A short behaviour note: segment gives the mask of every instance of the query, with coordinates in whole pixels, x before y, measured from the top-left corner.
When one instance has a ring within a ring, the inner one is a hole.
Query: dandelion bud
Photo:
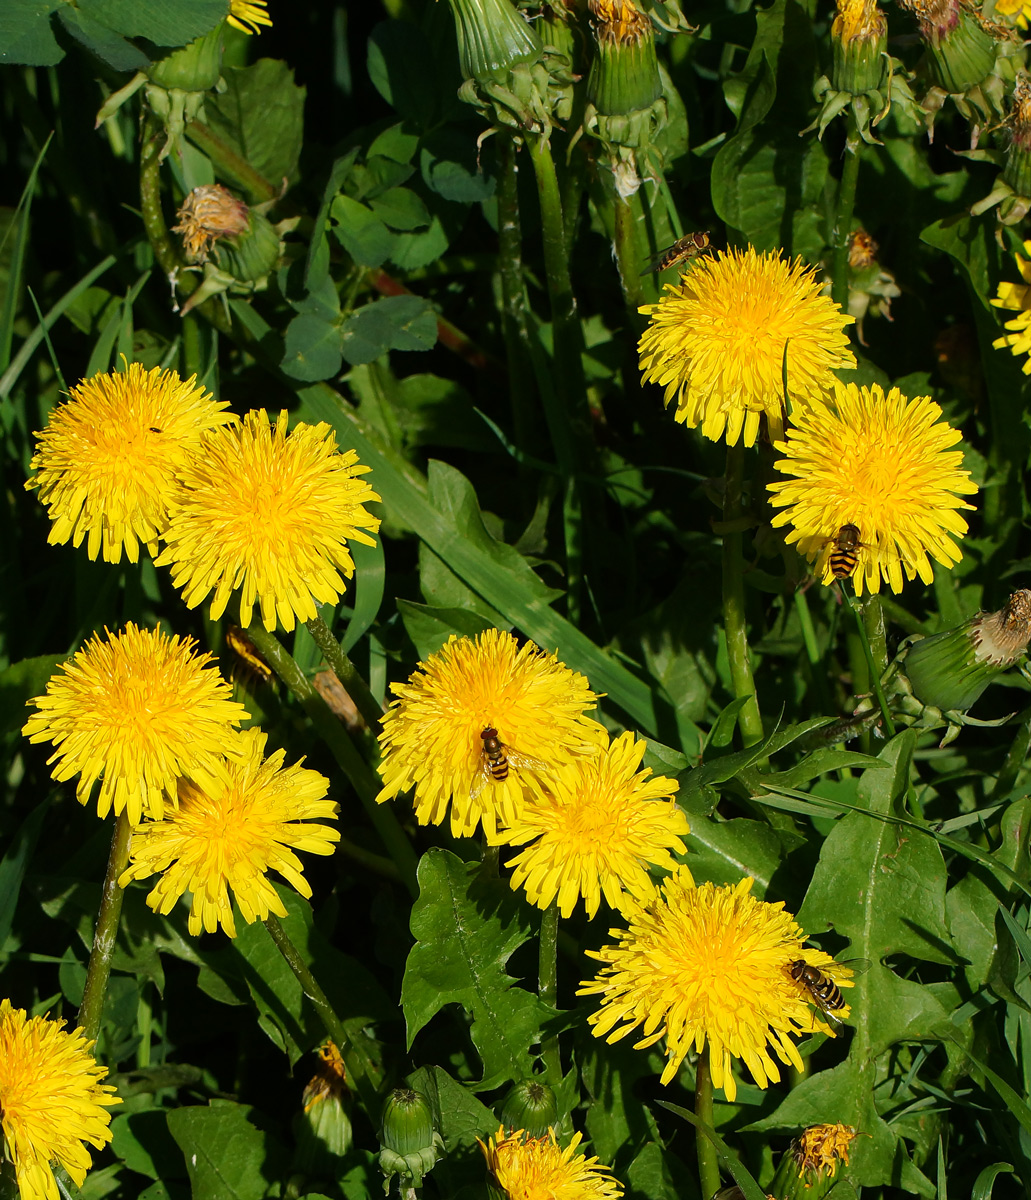
[[[303,1095],[303,1111],[295,1117],[293,1124],[296,1141],[294,1167],[309,1177],[336,1178],[340,1175],[340,1161],[349,1151],[354,1141],[350,1116],[350,1098],[347,1090],[345,1069],[339,1050],[332,1041],[319,1049],[319,1062],[315,1074],[306,1086]]]
[[[402,1184],[417,1188],[422,1185],[422,1177],[431,1170],[443,1152],[444,1146],[440,1135],[434,1128],[430,1107],[424,1096],[408,1088],[395,1089],[387,1099],[382,1118],[380,1165],[389,1187],[390,1178],[397,1173],[401,1178]]]
[[[954,629],[922,639],[914,644],[907,653],[904,668],[915,696],[924,704],[945,711],[964,712],[970,708],[996,676],[1013,664],[1023,653],[1031,637],[1031,590],[1022,589],[1013,593],[1003,608],[993,613],[982,613]]]
[[[220,22],[211,32],[176,50],[150,65],[146,72],[151,83],[161,89],[203,93],[216,86],[221,76],[224,24]]]
[[[1001,177],[1017,197],[1026,198],[1031,196],[1031,81],[1023,74],[1016,83],[1010,120],[1010,143]],[[1023,216],[1031,202],[1025,200]]]
[[[781,1160],[771,1186],[771,1193],[780,1200],[821,1200],[834,1185],[839,1160],[848,1166],[850,1145],[860,1134],[855,1128],[839,1123],[810,1126],[796,1139]]]
[[[557,1110],[556,1098],[551,1088],[537,1080],[528,1080],[514,1086],[507,1095],[503,1103],[500,1119],[505,1128],[513,1130],[523,1130],[530,1138],[544,1137],[556,1120]]]

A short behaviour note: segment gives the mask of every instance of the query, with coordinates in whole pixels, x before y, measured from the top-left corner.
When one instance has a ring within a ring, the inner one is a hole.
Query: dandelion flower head
[[[137,562],[141,543],[155,556],[176,491],[176,473],[199,445],[204,432],[235,420],[192,377],[184,382],[174,370],[146,369],[139,363],[130,363],[123,372],[97,374],[71,389],[70,400],[53,410],[46,428],[37,435],[37,448],[30,465],[35,473],[25,485],[29,489],[37,489],[52,523],[48,543],[80,545],[86,538],[88,558],[95,560],[102,551],[104,562],[119,563],[123,550],[129,562]]]
[[[963,537],[969,526],[957,510],[973,508],[959,497],[978,491],[962,464],[963,451],[948,449],[961,441],[961,433],[940,419],[943,410],[929,398],[906,399],[896,387],[887,394],[878,386],[836,385],[834,408],[818,403],[796,415],[796,423],[776,448],[786,456],[775,463],[780,473],[794,477],[768,485],[773,506],[785,509],[773,519],[773,526],[792,526],[785,539],[816,565],[816,574],[825,584],[832,580],[831,560],[840,528],[848,524],[858,529],[860,543],[853,578],[856,593],[879,591],[882,577],[897,594],[903,587],[903,574],[930,584],[934,578],[928,555],[949,568],[962,558],[956,540]]]
[[[566,1148],[558,1146],[553,1128],[546,1137],[528,1138],[523,1130],[506,1132],[503,1126],[486,1143],[479,1142],[493,1187],[509,1200],[618,1200],[624,1191],[608,1168],[600,1164],[598,1158],[576,1153],[583,1136],[579,1133],[575,1134]]]
[[[101,1150],[111,1139],[109,1106],[121,1103],[113,1087],[101,1083],[108,1070],[95,1062],[82,1029],[66,1033],[63,1021],[29,1016],[5,999],[0,1002],[0,1116],[6,1157],[13,1163],[21,1200],[58,1200],[59,1194],[51,1163],[58,1161],[80,1188],[92,1161],[84,1142]]]
[[[247,412],[241,425],[210,433],[181,474],[182,486],[157,564],[171,566],[174,586],[182,591],[187,607],[196,607],[214,590],[210,611],[212,621],[221,618],[234,591],[239,588],[240,626],[249,626],[256,603],[266,629],[274,631],[278,620],[285,630],[317,616],[316,603],[336,603],[355,569],[347,544],[350,539],[372,546],[380,522],[363,506],[380,498],[361,476],[370,469],[358,463],[355,451],[339,452],[330,426],[298,423],[289,434],[284,411],[273,428],[265,409]]]
[[[839,1123],[809,1126],[792,1145],[792,1153],[798,1168],[799,1179],[811,1174],[818,1180],[835,1177],[839,1160],[849,1165],[849,1151],[852,1143],[859,1134],[854,1127]]]
[[[991,300],[993,306],[1018,312],[1017,317],[1005,322],[1004,327],[1010,332],[993,341],[993,347],[1001,349],[1008,346],[1012,355],[1019,357],[1031,351],[1031,261],[1016,252],[1013,257],[1024,283],[999,282],[997,296]],[[1022,366],[1023,373],[1031,375],[1031,356]],[[1031,256],[1031,241],[1025,241],[1023,247],[1025,254]],[[1003,10],[997,5],[997,11]]]
[[[260,32],[262,26],[271,27],[273,23],[267,12],[267,0],[230,0],[230,12],[228,18],[228,23],[243,32],[249,34],[256,34]]]
[[[423,824],[440,824],[450,807],[451,830],[457,836],[471,836],[481,822],[489,838],[495,838],[498,824],[511,824],[528,791],[528,771],[553,770],[596,750],[605,730],[584,714],[598,701],[584,677],[529,642],[520,646],[510,633],[490,628],[474,639],[452,636],[446,645],[418,666],[407,684],[392,684],[395,699],[383,717],[380,773],[385,785],[377,798],[381,803],[413,787],[416,819]],[[497,779],[485,772],[484,731],[495,729],[509,764],[507,778]]]
[[[87,804],[99,778],[98,816],[127,811],[130,822],[137,825],[143,814],[160,819],[166,796],[175,799],[178,778],[204,766],[213,767],[236,743],[234,727],[247,718],[246,708],[231,700],[231,687],[210,664],[213,656],[195,653],[193,640],[139,628],[130,623],[121,634],[94,637],[50,678],[45,693],[28,702],[36,708],[21,731],[33,743],[52,741],[56,748],[48,763],[55,764],[52,777],[60,783],[80,774],[75,794],[80,803]]]
[[[597,913],[603,895],[611,907],[622,910],[627,895],[644,901],[655,891],[647,868],[652,865],[671,872],[677,865],[672,855],[687,851],[681,838],[689,832],[687,818],[671,798],[679,788],[676,781],[639,769],[647,744],[628,731],[610,743],[606,736],[595,755],[579,758],[546,776],[546,789],[534,802],[524,806],[498,840],[503,844],[534,843],[505,865],[516,868],[511,881],[513,889],[524,888],[528,899],[543,910],[557,900],[560,916],[570,917],[580,896],[584,898],[588,919]]]
[[[179,780],[179,806],[160,821],[144,823],[134,832],[130,848],[130,866],[119,879],[119,885],[157,873],[162,875],[147,897],[147,904],[159,914],[167,915],[186,892],[193,894],[188,926],[190,933],[214,932],[220,924],[230,938],[236,936],[230,889],[246,922],[265,919],[271,912],[282,917],[288,915],[266,872],[275,870],[306,899],[312,895],[295,850],[321,855],[332,854],[340,832],[316,821],[336,818],[337,804],[325,798],[329,782],[321,774],[297,764],[284,768],[284,749],[263,758],[267,735],[253,727],[240,735],[244,750],[239,760],[226,762],[223,773],[197,772],[192,778]]]
[[[790,977],[790,965],[801,960],[819,968],[834,962],[826,953],[802,946],[804,935],[782,903],[768,903],[751,897],[752,878],[745,878],[735,886],[695,885],[684,866],[666,880],[655,900],[630,912],[628,930],[611,930],[619,944],[587,952],[605,964],[595,980],[584,983],[578,994],[602,996],[602,1008],[588,1018],[595,1034],[613,1044],[643,1025],[644,1035],[634,1048],[647,1048],[665,1038],[667,1062],[660,1081],[669,1084],[690,1050],[700,1051],[708,1041],[713,1082],[732,1103],[737,1093],[731,1060],[741,1059],[761,1089],[780,1078],[779,1070],[769,1053],[770,1047],[781,1062],[801,1069],[801,1060],[792,1038],[803,1032],[834,1032],[812,1013],[805,990]],[[838,1015],[848,1016],[848,1005]]]
[[[690,428],[700,426],[704,437],[734,445],[741,437],[747,447],[754,444],[764,413],[772,440],[783,436],[784,366],[787,357],[787,390],[793,405],[804,406],[827,395],[833,386],[835,369],[856,367],[843,328],[854,320],[821,292],[822,284],[799,259],[790,264],[773,251],[760,255],[750,246],[744,251],[732,250],[696,261],[677,283],[668,285],[658,303],[641,307],[650,322],[638,345],[644,380],[662,385],[666,404],[676,399],[675,419]]]

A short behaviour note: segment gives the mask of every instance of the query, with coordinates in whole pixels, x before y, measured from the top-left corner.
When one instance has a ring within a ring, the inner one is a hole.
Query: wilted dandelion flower
[[[415,816],[421,824],[440,824],[451,805],[451,828],[455,836],[471,836],[481,821],[489,839],[495,837],[497,825],[513,821],[523,800],[529,771],[550,772],[585,754],[595,753],[605,731],[585,714],[597,701],[586,679],[528,641],[521,648],[511,634],[491,628],[475,639],[455,637],[418,667],[407,683],[391,685],[396,698],[384,715],[380,742],[383,754],[379,770],[385,785],[377,798],[381,803],[415,786]],[[495,730],[507,768],[490,773],[483,734]]]
[[[594,1034],[613,1044],[643,1025],[644,1036],[634,1048],[647,1048],[665,1038],[667,1062],[660,1082],[670,1083],[689,1051],[709,1046],[712,1079],[732,1103],[737,1093],[731,1059],[741,1059],[761,1089],[781,1078],[768,1050],[770,1046],[781,1062],[803,1069],[793,1037],[806,1031],[834,1032],[811,1012],[804,990],[791,978],[789,967],[800,960],[819,968],[834,961],[821,951],[803,948],[804,934],[782,903],[768,903],[751,897],[752,878],[745,878],[735,886],[695,885],[683,866],[665,881],[654,900],[629,912],[629,929],[611,931],[620,943],[587,953],[606,964],[595,980],[583,983],[578,995],[602,995],[602,1008],[589,1018]],[[847,1005],[837,1015],[848,1016]]]
[[[510,1200],[618,1200],[624,1189],[597,1157],[589,1157],[576,1153],[583,1136],[577,1132],[565,1149],[559,1146],[552,1128],[546,1137],[528,1138],[523,1130],[506,1132],[503,1125],[486,1145],[479,1141],[486,1162],[491,1191]]]
[[[191,263],[205,263],[217,241],[224,237],[238,236],[249,228],[249,209],[246,203],[236,197],[221,184],[197,186],[188,193],[178,211],[178,223],[171,231],[182,234],[184,252]]]
[[[839,1161],[849,1165],[849,1149],[859,1133],[854,1127],[840,1123],[809,1126],[792,1144],[791,1151],[800,1177],[813,1176],[812,1182],[835,1176]]]
[[[276,629],[277,619],[286,631],[317,616],[316,603],[336,603],[355,570],[347,540],[376,544],[365,530],[376,532],[380,523],[363,505],[380,498],[360,476],[370,469],[358,463],[355,451],[339,452],[330,425],[298,423],[288,435],[285,411],[272,428],[265,409],[247,412],[241,425],[210,433],[181,472],[182,487],[164,538],[166,545],[156,562],[171,567],[173,581],[190,609],[196,607],[214,590],[209,617],[218,621],[238,587],[241,626],[249,626],[256,602],[266,629]]]
[[[338,805],[326,798],[327,778],[298,764],[284,768],[285,749],[263,758],[267,735],[253,727],[240,735],[244,750],[239,761],[227,761],[222,773],[196,772],[192,778],[179,780],[179,806],[160,821],[145,823],[135,830],[130,847],[130,866],[119,879],[120,887],[159,872],[162,876],[147,897],[147,904],[162,916],[170,912],[185,892],[193,894],[188,926],[190,933],[214,932],[220,924],[230,938],[237,936],[229,890],[234,895],[246,923],[272,914],[288,915],[266,873],[274,869],[306,899],[312,894],[294,850],[323,855],[332,854],[340,832],[312,819],[334,819]]]
[[[690,428],[700,426],[704,437],[734,445],[741,436],[746,446],[754,444],[763,414],[767,417],[771,439],[782,437],[784,412],[784,364],[787,355],[787,390],[793,405],[802,406],[825,397],[833,387],[835,369],[856,367],[843,329],[854,320],[821,292],[822,284],[799,259],[790,264],[773,251],[760,255],[751,246],[744,251],[732,250],[699,260],[676,284],[667,285],[659,302],[639,308],[650,320],[638,344],[644,380],[662,385],[666,404],[676,398],[675,419]]]
[[[628,731],[608,745],[606,737],[597,753],[546,774],[546,791],[519,811],[508,828],[498,836],[502,844],[534,843],[505,865],[516,868],[511,881],[513,889],[524,888],[528,899],[543,910],[557,900],[560,915],[568,918],[582,895],[589,919],[597,913],[602,895],[612,907],[622,909],[627,895],[644,901],[655,891],[647,869],[652,865],[670,871],[677,866],[671,852],[685,853],[682,837],[689,832],[687,818],[672,800],[678,782],[661,776],[652,779],[650,769],[638,770],[647,745]]]
[[[130,822],[137,825],[143,813],[159,819],[163,814],[165,793],[174,800],[178,778],[207,765],[210,769],[232,746],[236,735],[232,727],[247,718],[246,708],[231,700],[231,687],[210,664],[212,655],[195,653],[193,639],[172,637],[158,630],[143,630],[130,623],[121,634],[94,637],[51,677],[44,694],[28,702],[37,709],[21,731],[33,743],[52,741],[57,746],[47,765],[57,763],[52,777],[60,783],[80,773],[75,796],[86,805],[99,778],[98,816],[127,811]]]
[[[112,1086],[100,1084],[108,1069],[95,1063],[83,1031],[64,1032],[64,1021],[37,1017],[29,1018],[23,1009],[14,1009],[7,998],[0,1002],[0,1109],[5,1157],[13,1163],[21,1200],[58,1200],[59,1192],[50,1163],[57,1160],[80,1188],[92,1161],[84,1142],[100,1150],[111,1140],[110,1115],[104,1108],[121,1103]]]
[[[184,382],[175,371],[155,368],[148,372],[138,363],[131,363],[124,372],[97,374],[71,389],[69,401],[53,410],[46,428],[37,435],[37,448],[30,465],[35,474],[26,483],[27,490],[37,488],[53,524],[47,542],[79,546],[86,538],[88,557],[94,561],[102,550],[105,562],[118,563],[123,551],[130,562],[138,562],[140,542],[155,556],[176,490],[176,472],[199,445],[204,432],[234,420],[223,403],[215,401],[192,377]]]
[[[247,34],[259,34],[261,26],[271,27],[273,23],[267,12],[267,0],[230,0],[230,13],[228,17],[228,23]]]
[[[1031,349],[1031,261],[1015,252],[1014,260],[1024,282],[1019,284],[1005,281],[998,283],[997,297],[991,300],[992,306],[1015,311],[1019,314],[1003,326],[1011,332],[993,341],[993,347],[1002,349],[1008,346],[1014,356],[1026,355]],[[1031,375],[1031,357],[1022,366],[1023,373]],[[1025,241],[1023,245],[1025,253],[1031,256],[1031,241]]]
[[[896,593],[902,590],[904,574],[931,584],[933,577],[928,555],[951,568],[962,556],[954,538],[961,538],[969,528],[957,510],[974,507],[958,497],[978,491],[962,464],[962,450],[949,450],[963,435],[941,420],[942,408],[927,397],[908,399],[895,387],[887,394],[878,386],[836,385],[834,408],[818,403],[796,415],[796,424],[776,446],[786,457],[776,461],[777,470],[794,478],[768,485],[773,506],[785,508],[773,520],[773,526],[792,525],[785,539],[816,565],[815,573],[825,583],[830,583],[837,536],[844,525],[854,526],[859,544],[852,576],[857,594],[879,591],[882,576]]]

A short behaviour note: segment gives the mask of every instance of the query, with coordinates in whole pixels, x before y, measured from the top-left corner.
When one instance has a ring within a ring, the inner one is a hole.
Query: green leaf
[[[450,126],[440,126],[422,139],[420,150],[420,169],[426,186],[447,200],[463,203],[478,203],[489,199],[494,193],[496,179],[485,174],[479,161],[476,141],[460,129]]]
[[[355,566],[355,592],[352,615],[341,640],[341,648],[347,655],[362,637],[373,625],[381,607],[385,588],[385,560],[382,540],[378,540],[373,547],[360,542],[352,542],[349,547]]]
[[[206,1106],[189,1106],[170,1110],[167,1115],[168,1128],[183,1154],[190,1182],[192,1200],[264,1200],[274,1185],[278,1186],[289,1165],[289,1156],[284,1146],[267,1131],[259,1127],[260,1116],[253,1107],[222,1101]]]
[[[641,1149],[627,1170],[627,1200],[683,1200],[697,1195],[697,1182],[682,1161],[667,1148],[656,1142],[649,1142]]]
[[[431,216],[422,199],[412,190],[404,187],[394,187],[378,196],[369,200],[369,204],[375,214],[390,228],[401,231],[410,231],[427,227],[430,223]]]
[[[186,1170],[178,1147],[169,1130],[165,1111],[152,1110],[132,1113],[118,1113],[111,1122],[112,1148],[116,1156],[132,1170],[154,1180],[186,1178]]]
[[[40,66],[54,65],[64,57],[64,53],[51,30],[49,15],[63,7],[63,0],[6,0],[0,7],[0,63]]]
[[[343,361],[341,345],[342,333],[339,325],[321,316],[309,313],[301,313],[292,319],[286,329],[284,344],[284,355],[280,365],[283,371],[294,379],[309,382],[332,378],[340,373]]]
[[[177,0],[173,6],[165,0],[78,0],[77,8],[126,37],[143,37],[160,46],[182,46],[211,31],[227,14],[226,0]]]
[[[303,113],[306,89],[294,83],[294,70],[279,60],[260,59],[249,67],[228,67],[224,73],[226,91],[212,94],[205,99],[204,119],[214,132],[256,171],[278,190],[283,180],[296,181],[303,136]]]
[[[341,333],[341,342],[344,356],[351,364],[368,363],[391,349],[410,351],[431,349],[437,339],[437,321],[435,312],[427,301],[416,296],[405,295],[385,298],[362,307],[344,323]]]
[[[350,256],[360,265],[368,267],[378,267],[389,257],[394,241],[394,236],[380,218],[367,206],[348,196],[340,195],[333,201],[330,214],[334,223],[333,232]]]
[[[60,655],[46,655],[19,661],[0,671],[0,733],[12,733],[20,730],[29,716],[29,711],[26,706],[29,700],[44,693],[49,680],[68,656]]]
[[[150,61],[138,48],[103,23],[94,19],[87,11],[67,6],[59,10],[59,18],[67,31],[87,48],[91,53],[116,71],[137,71],[146,69]]]
[[[995,1181],[999,1174],[1006,1173],[1013,1173],[1013,1167],[1010,1163],[998,1162],[985,1168],[980,1172],[975,1181],[971,1194],[971,1200],[991,1200]]]
[[[397,606],[409,637],[412,641],[421,660],[438,651],[448,640],[452,634],[474,638],[486,629],[494,627],[492,622],[476,613],[464,608],[438,608],[398,599]]]
[[[439,90],[432,62],[427,60],[427,45],[425,33],[414,24],[401,20],[378,23],[369,37],[367,63],[369,77],[382,98],[403,116],[423,129],[433,123],[439,110]]]
[[[791,846],[785,846],[783,836],[762,822],[744,818],[721,820],[708,814],[708,804],[700,794],[694,793],[690,799],[680,799],[679,806],[688,814],[690,833],[685,839],[689,852],[685,861],[697,883],[711,881],[717,884],[736,884],[745,874],[755,878],[754,894],[760,898],[764,896],[774,872]]]
[[[43,823],[49,811],[53,796],[49,795],[35,806],[16,831],[0,863],[0,951],[2,951],[11,930],[25,874],[38,842]]]
[[[407,1024],[407,1045],[409,1050],[417,1033],[448,1003],[460,1003],[472,1017],[470,1036],[484,1068],[476,1090],[494,1089],[509,1081],[518,1081],[534,1074],[531,1048],[540,1041],[540,1024],[554,1013],[532,993],[520,988],[504,968],[513,952],[534,936],[526,907],[501,880],[481,878],[479,864],[466,864],[448,851],[432,849],[423,856],[418,871],[420,894],[412,909],[411,930],[417,941],[408,958],[402,986],[402,1006]]]

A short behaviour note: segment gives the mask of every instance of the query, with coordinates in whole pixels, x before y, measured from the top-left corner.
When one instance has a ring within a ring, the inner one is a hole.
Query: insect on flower
[[[858,959],[829,964],[826,968],[816,967],[801,959],[788,964],[788,973],[805,993],[808,1000],[820,1013],[839,1026],[843,1023],[838,1013],[846,1004],[835,976],[837,969],[841,968],[844,977],[849,978],[865,973],[871,965],[870,960]]]
[[[859,528],[850,522],[841,526],[834,538],[828,540],[834,545],[829,560],[831,572],[835,579],[842,580],[855,572],[858,561],[858,553],[862,546]]]
[[[497,729],[492,726],[486,726],[480,734],[482,741],[480,766],[470,788],[470,800],[476,799],[490,781],[503,782],[508,778],[510,767],[539,771],[545,770],[545,765],[542,761],[514,751],[499,739]]]
[[[706,231],[690,233],[680,238],[661,252],[656,258],[651,261],[642,275],[659,272],[681,265],[685,267],[697,257],[710,249],[710,234]]]

